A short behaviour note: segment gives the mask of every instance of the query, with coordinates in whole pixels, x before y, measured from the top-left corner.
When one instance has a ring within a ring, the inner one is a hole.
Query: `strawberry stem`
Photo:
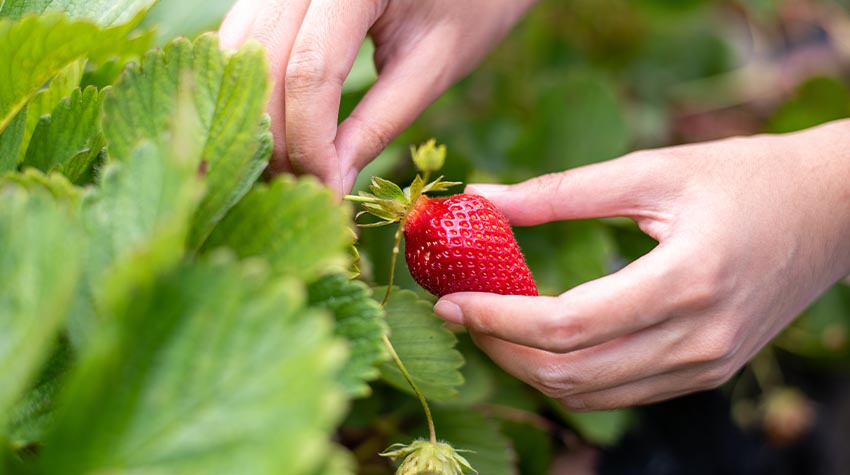
[[[425,398],[414,381],[401,360],[388,337],[384,334],[383,341],[396,365],[399,369],[408,383],[411,387],[419,400],[424,410],[428,424],[430,441],[433,443],[437,443],[435,427],[429,406]]]
[[[428,404],[426,399],[416,384],[398,355],[388,337],[384,334],[383,341],[391,356],[395,363],[421,403],[428,423],[430,442],[437,443],[434,421]],[[391,293],[393,284],[396,264],[400,249],[400,244],[403,230],[407,220],[407,213],[401,220],[394,237],[394,245],[390,265],[390,271],[386,293],[380,305],[382,309],[388,301]],[[419,198],[423,195],[420,188],[410,197],[410,209],[414,208]],[[427,183],[430,175],[430,171],[425,169],[423,181]]]

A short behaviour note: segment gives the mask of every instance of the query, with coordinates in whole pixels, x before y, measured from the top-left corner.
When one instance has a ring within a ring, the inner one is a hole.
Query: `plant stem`
[[[429,438],[430,442],[435,444],[437,442],[434,422],[429,406],[426,399],[414,381],[401,360],[388,337],[385,334],[382,339],[396,365],[399,369],[419,400],[425,413],[429,429]],[[380,305],[382,309],[387,303],[390,296],[394,280],[395,268],[400,248],[400,244],[403,230],[407,220],[407,214],[401,220],[398,228],[395,234],[393,251],[390,264],[390,273],[386,292]],[[421,191],[412,196],[410,200],[412,209],[421,196]],[[423,182],[427,182],[431,173],[425,171]]]
[[[400,247],[400,243],[403,230],[406,220],[406,216],[401,221],[395,234],[393,251],[390,264],[390,272],[388,280],[387,289],[380,305],[384,307],[389,299],[394,280],[395,268]]]
[[[430,443],[437,443],[435,427],[429,406],[424,396],[421,392],[404,365],[394,348],[388,337],[384,334],[383,341],[396,365],[402,373],[404,377],[415,393],[419,400],[424,410],[429,428]]]

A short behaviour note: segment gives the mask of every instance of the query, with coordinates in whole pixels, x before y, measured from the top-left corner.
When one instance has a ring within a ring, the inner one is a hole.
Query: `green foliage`
[[[219,51],[217,37],[205,34],[193,43],[181,38],[166,46],[164,50],[148,53],[140,64],[129,68],[115,86],[114,93],[105,102],[104,128],[109,144],[110,155],[116,158],[126,157],[140,141],[157,138],[170,126],[175,110],[174,98],[181,88],[191,92],[189,97],[198,115],[199,125],[196,133],[202,149],[201,158],[208,190],[195,215],[190,238],[191,247],[198,247],[221,218],[250,188],[264,168],[271,150],[263,113],[268,93],[268,73],[263,51],[258,45],[250,43],[235,54]]]
[[[340,206],[330,192],[313,179],[296,180],[289,176],[282,176],[267,184],[258,184],[225,216],[204,245],[204,251],[226,245],[242,257],[265,256],[277,272],[294,275],[310,280],[330,271],[345,271],[350,262],[349,248],[354,237],[350,229],[350,211],[347,206]]]
[[[516,456],[510,441],[501,431],[497,422],[478,413],[465,408],[463,409],[437,409],[434,414],[435,422],[439,428],[439,436],[452,442],[454,446],[470,452],[462,454],[480,474],[495,475],[517,475]]]
[[[49,353],[50,343],[54,340],[67,312],[81,269],[81,260],[85,252],[80,233],[67,209],[60,205],[48,194],[42,191],[32,192],[7,182],[0,184],[0,237],[0,273],[3,283],[0,287],[0,372],[3,376],[0,386],[0,427],[5,424],[9,408],[34,379],[35,373]]]
[[[384,320],[384,313],[378,304],[372,297],[372,292],[364,283],[350,280],[344,275],[332,274],[321,278],[309,286],[309,300],[311,305],[329,310],[336,319],[335,333],[349,341],[349,358],[339,374],[340,382],[350,395],[359,397],[368,396],[371,392],[367,382],[375,379],[380,375],[377,365],[389,358],[380,338],[387,333],[387,326]]]
[[[157,0],[16,0],[5,0],[0,6],[0,17],[7,17],[15,19],[19,19],[27,15],[36,14],[43,14],[51,12],[63,12],[73,18],[86,19],[92,20],[101,25],[106,26],[128,23],[135,19],[140,20],[137,15],[151,7]]]
[[[27,102],[51,78],[73,62],[85,57],[102,57],[115,50],[121,51],[128,30],[126,26],[102,28],[86,20],[72,20],[61,14],[55,13],[42,16],[28,16],[19,21],[0,18],[0,63],[6,66],[9,74],[0,85],[0,132],[4,129]],[[19,67],[24,59],[26,67]]]
[[[420,390],[430,400],[448,400],[457,396],[458,387],[463,383],[463,378],[459,370],[463,363],[463,357],[454,347],[457,341],[456,337],[443,326],[443,321],[434,315],[431,303],[421,299],[412,292],[407,290],[394,289],[385,307],[387,322],[390,329],[390,339],[398,354]],[[380,366],[385,380],[396,387],[407,391],[411,390],[401,373],[390,361]],[[385,288],[375,288],[375,295],[383,295]]]
[[[249,472],[259,474],[279,473],[283,465],[289,474],[311,473],[330,449],[325,433],[333,426],[343,407],[341,393],[335,388],[334,377],[343,355],[342,349],[332,338],[328,319],[305,308],[305,290],[297,281],[269,278],[261,263],[247,261],[241,265],[226,255],[216,255],[207,260],[180,266],[147,285],[125,288],[124,298],[110,306],[111,322],[100,328],[98,338],[87,348],[72,376],[53,430],[46,443],[44,465],[49,473],[79,474],[106,471],[133,473],[189,474]]]
[[[60,101],[51,114],[41,118],[34,130],[22,166],[30,166],[46,172],[56,167],[65,165],[77,157],[85,157],[75,160],[74,172],[69,178],[75,181],[84,175],[88,167],[100,152],[104,143],[99,131],[100,109],[103,93],[90,86],[83,91],[76,89],[65,99]]]

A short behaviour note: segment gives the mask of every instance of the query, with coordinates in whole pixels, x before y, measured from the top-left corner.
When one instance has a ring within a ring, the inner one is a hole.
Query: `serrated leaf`
[[[49,116],[42,117],[34,131],[22,165],[30,166],[46,172],[65,164],[72,158],[80,154],[93,159],[103,146],[103,140],[99,138],[100,133],[99,120],[103,91],[99,91],[92,86],[82,91],[76,88],[70,95],[59,102]]]
[[[432,303],[421,299],[412,291],[394,288],[385,307],[387,322],[390,328],[390,339],[397,353],[415,382],[426,398],[437,401],[442,400],[449,400],[457,396],[457,389],[464,381],[459,369],[464,363],[463,355],[454,348],[458,340],[444,325],[442,320],[435,316]],[[393,362],[385,362],[381,367],[381,372],[384,379],[395,387],[410,392],[409,385]],[[375,295],[383,295],[386,288],[375,288]]]
[[[4,183],[11,183],[34,192],[47,192],[59,203],[65,205],[67,210],[73,213],[76,213],[83,195],[83,190],[75,186],[62,175],[57,173],[46,174],[36,169],[29,168],[21,172],[10,172],[0,176],[0,186]]]
[[[219,247],[227,247],[241,257],[264,257],[276,272],[294,275],[310,281],[322,274],[333,271],[345,272],[351,264],[351,257],[348,250],[354,239],[349,227],[350,221],[350,211],[348,206],[336,202],[330,191],[313,178],[308,177],[297,179],[289,175],[283,175],[268,184],[258,184],[237,204],[217,226],[204,245],[202,253]]]
[[[31,97],[39,91],[45,83],[70,64],[85,57],[104,57],[121,48],[128,30],[126,26],[113,27],[104,29],[89,21],[81,20],[71,20],[60,14],[50,14],[39,17],[26,17],[17,22],[0,17],[0,68],[9,72],[0,84],[0,132],[4,129]]]
[[[200,120],[197,139],[203,144],[201,156],[208,185],[208,191],[197,211],[189,240],[191,247],[199,247],[215,225],[226,213],[251,187],[267,162],[270,153],[269,140],[264,110],[269,90],[268,72],[263,49],[255,43],[249,43],[234,54],[220,51],[216,36],[209,34],[200,37],[193,43],[183,38],[173,41],[162,50],[148,53],[140,64],[131,66],[119,80],[104,104],[104,129],[109,145],[109,155],[121,161],[141,142],[159,137],[173,120],[175,107],[173,99],[182,86],[192,91],[191,100]]]
[[[454,448],[466,451],[461,453],[481,475],[518,475],[516,458],[511,441],[501,431],[497,422],[468,408],[447,409],[437,408],[434,412],[434,419],[438,437],[448,441]]]
[[[55,76],[51,79],[48,85],[37,92],[28,102],[26,108],[26,125],[17,159],[19,165],[24,159],[34,131],[40,122],[52,113],[62,99],[70,96],[74,90],[78,88],[82,77],[85,60],[81,59],[73,62],[64,68]]]
[[[86,263],[85,286],[76,300],[70,323],[71,338],[77,346],[86,340],[94,331],[98,312],[111,297],[121,294],[123,287],[137,281],[153,278],[159,270],[175,265],[183,256],[191,218],[203,192],[203,183],[198,179],[192,151],[166,150],[171,144],[156,145],[149,143],[141,145],[124,163],[111,163],[105,169],[98,187],[84,198],[82,205],[83,222],[93,248]],[[192,128],[183,125],[184,129],[176,129],[175,134],[179,137]]]
[[[38,14],[42,15],[49,12],[63,12],[74,18],[87,19],[92,20],[103,26],[109,26],[129,22],[154,4],[157,0],[6,0],[0,3],[0,16],[17,19],[30,14]],[[140,16],[136,21],[141,21]]]
[[[378,304],[372,297],[372,291],[362,282],[351,280],[345,275],[333,274],[321,278],[309,286],[309,301],[311,306],[329,310],[336,318],[335,334],[346,339],[349,345],[349,357],[339,376],[343,388],[352,396],[359,397],[368,396],[371,392],[367,382],[376,379],[379,375],[378,365],[389,358],[381,338],[388,332],[383,312]]]
[[[188,263],[136,289],[130,289],[110,309],[113,315],[81,357],[55,419],[55,431],[48,437],[43,455],[45,472],[69,475],[101,473],[164,475],[231,473],[311,475],[334,449],[329,440],[343,409],[343,398],[334,380],[345,353],[342,346],[333,338],[330,320],[320,312],[307,310],[304,286],[294,281],[274,279],[259,262],[236,263],[226,256],[216,256],[209,261]]]
[[[80,234],[67,209],[56,203],[48,194],[41,191],[29,191],[16,185],[3,183],[0,188],[0,251],[0,353],[0,428],[4,426],[8,408],[32,381],[41,364],[51,351],[51,344],[66,315],[81,268],[81,260],[84,250]]]

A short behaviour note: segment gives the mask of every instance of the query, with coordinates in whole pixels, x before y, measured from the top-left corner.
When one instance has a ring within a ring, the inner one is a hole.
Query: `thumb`
[[[654,197],[660,195],[664,172],[650,152],[640,152],[617,159],[561,172],[544,175],[513,185],[470,184],[466,188],[466,193],[481,195],[490,200],[514,225],[527,226],[560,220],[618,216],[635,217],[641,216]]]

